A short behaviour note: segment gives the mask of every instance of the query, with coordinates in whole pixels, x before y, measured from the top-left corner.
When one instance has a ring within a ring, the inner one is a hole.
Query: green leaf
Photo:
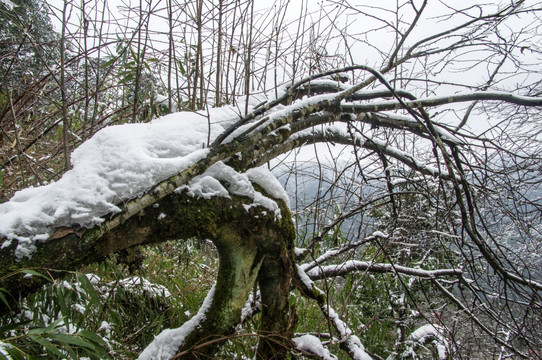
[[[65,325],[65,322],[63,317],[60,317],[47,326],[47,329],[51,332],[55,332],[57,331],[57,327],[61,325]]]
[[[14,323],[13,323],[0,327],[0,334],[2,334],[7,333],[7,332],[12,330],[19,329],[23,328],[23,327],[31,322],[31,320],[25,320],[25,321]]]
[[[26,333],[29,335],[39,335],[52,333],[57,331],[56,328],[58,325],[64,322],[64,320],[61,316],[61,318],[57,319],[50,324],[46,327],[36,328],[31,329]]]
[[[82,287],[90,298],[93,305],[95,305],[98,309],[101,305],[101,302],[99,298],[99,296],[91,282],[88,279],[84,274],[78,273],[77,278]]]
[[[129,74],[119,81],[122,83],[128,83],[132,81],[134,77],[135,76],[131,73],[129,73]]]
[[[100,359],[110,358],[107,348],[107,345],[100,336],[92,332],[83,330],[76,335],[86,339],[91,345],[94,352],[98,355],[97,358]]]
[[[33,329],[28,330],[27,335],[33,340],[35,340],[36,336],[33,335],[40,335],[44,334],[48,332],[47,328],[35,328]]]
[[[44,347],[48,352],[56,355],[60,358],[65,358],[65,354],[64,354],[58,349],[56,345],[50,342],[46,339],[42,337],[35,337],[37,338],[33,339],[34,341]]]
[[[107,345],[103,339],[98,335],[94,333],[89,331],[84,330],[79,332],[78,331],[78,335],[87,339],[100,346],[105,348]]]
[[[186,73],[186,71],[183,65],[179,60],[177,63],[178,64],[179,70],[184,77]]]
[[[97,355],[101,353],[102,356],[107,353],[103,347],[87,339],[76,334],[72,335],[68,334],[57,333],[53,334],[48,334],[50,339],[59,343],[65,346],[69,346],[69,345],[83,349],[88,353]],[[68,352],[71,349],[67,348]]]
[[[6,357],[5,353],[8,353],[9,355],[9,351],[11,348],[12,347],[8,344],[3,343],[2,347],[0,347],[0,360],[6,359],[4,360],[8,360],[10,359]]]
[[[41,273],[34,270],[28,269],[24,269],[26,270],[22,270],[21,272],[29,275],[34,276],[40,277],[48,281],[49,282],[51,282],[51,278],[48,277]]]
[[[138,57],[134,50],[130,48],[130,50],[132,57],[134,60],[135,61],[137,62],[138,61]]]
[[[33,358],[31,357],[30,357],[19,349],[14,347],[7,347],[2,350],[3,351],[5,351],[11,358],[11,360],[28,360]],[[5,359],[9,360],[1,351],[0,353],[0,359]]]
[[[0,288],[0,300],[5,303],[9,310],[11,310],[11,307],[8,301],[6,295],[5,297],[4,293],[10,295],[11,297],[11,294],[4,288]]]
[[[67,317],[71,314],[70,313],[65,301],[65,298],[62,287],[58,287],[54,290],[56,291],[56,295],[55,299],[60,307],[60,310],[63,317]]]
[[[50,339],[62,344],[67,344],[82,347],[87,347],[91,346],[87,341],[76,336],[77,335],[58,333],[48,334],[48,336]]]
[[[117,59],[115,58],[111,58],[111,59],[107,61],[100,66],[103,68],[107,68],[114,64],[115,63]]]
[[[148,65],[147,61],[144,61],[143,64],[148,71],[151,72],[150,66]]]
[[[164,319],[164,313],[162,313],[155,321],[155,334],[159,334],[162,329],[162,327]]]

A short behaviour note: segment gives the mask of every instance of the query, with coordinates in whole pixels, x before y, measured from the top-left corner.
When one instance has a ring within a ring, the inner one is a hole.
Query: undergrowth
[[[163,328],[178,327],[196,313],[216,275],[217,263],[213,245],[187,241],[183,242],[168,242],[143,250],[143,262],[135,269],[132,263],[124,265],[124,256],[116,255],[102,263],[88,266],[79,272],[68,273],[60,279],[49,278],[46,271],[24,270],[27,276],[45,276],[50,281],[37,292],[19,301],[19,311],[0,317],[0,359],[135,359],[143,349]],[[1,291],[0,302],[11,295]]]
[[[116,254],[102,263],[88,266],[78,272],[66,273],[62,278],[51,279],[46,271],[24,270],[27,276],[46,276],[50,282],[37,292],[21,300],[18,311],[0,318],[0,359],[118,359],[122,360],[135,359],[157,334],[166,328],[177,328],[197,313],[198,309],[215,279],[218,266],[216,250],[210,242],[187,241],[183,242],[167,242],[132,253]],[[328,293],[331,306],[339,311],[342,318],[348,321],[354,332],[390,342],[390,329],[386,326],[393,320],[386,316],[376,319],[370,317],[374,312],[364,308],[372,301],[364,301],[363,297],[376,291],[384,298],[386,292],[359,288],[359,276],[317,282],[319,286]],[[299,320],[296,332],[317,334],[336,354],[340,354],[338,340],[329,337],[330,325],[323,317],[316,303],[301,296],[298,292],[294,290],[290,298],[291,305],[296,307]],[[248,319],[237,329],[241,335],[225,341],[217,355],[217,359],[251,359],[258,342],[257,330],[259,319],[258,314]],[[10,295],[0,291],[0,301]],[[292,354],[292,358],[305,359],[301,354]],[[363,342],[372,343],[366,337]]]

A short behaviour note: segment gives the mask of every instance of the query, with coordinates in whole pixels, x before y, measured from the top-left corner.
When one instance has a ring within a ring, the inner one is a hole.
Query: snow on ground
[[[2,244],[2,248],[10,245],[14,238],[19,241],[15,254],[17,258],[29,257],[35,249],[35,241],[45,241],[50,235],[54,227],[78,225],[89,228],[104,221],[103,215],[119,212],[119,205],[127,200],[140,196],[157,183],[181,171],[206,156],[208,139],[212,140],[238,117],[236,110],[232,107],[209,109],[210,122],[205,113],[182,112],[168,115],[144,124],[127,124],[108,127],[101,130],[72,153],[71,160],[73,168],[57,181],[43,186],[25,189],[16,193],[10,201],[0,205],[0,235],[9,239]]]
[[[211,305],[215,290],[215,285],[212,286],[197,314],[178,328],[174,329],[167,329],[163,331],[157,336],[155,338],[139,356],[138,360],[168,360],[177,354],[179,347],[183,345],[186,337],[199,326],[206,318],[206,314]]]

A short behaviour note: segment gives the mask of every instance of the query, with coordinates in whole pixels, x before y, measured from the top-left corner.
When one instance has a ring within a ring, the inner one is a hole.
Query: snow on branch
[[[246,197],[253,200],[253,204],[244,206],[247,211],[252,207],[262,206],[275,214],[276,219],[281,219],[280,208],[276,201],[267,197],[253,187],[252,182],[256,183],[274,198],[283,200],[289,206],[289,198],[276,178],[272,175],[270,171],[264,168],[256,168],[250,169],[245,173],[239,173],[221,161],[219,161],[212,165],[202,174],[195,177],[187,184],[180,187],[175,190],[177,192],[187,191],[187,194],[193,197],[208,199],[215,196],[230,198],[230,194]],[[225,183],[227,187],[227,189],[221,184]]]
[[[320,129],[313,129],[310,131],[300,132],[293,135],[286,141],[276,146],[278,150],[274,149],[268,154],[274,154],[300,147],[308,143],[319,142],[326,142],[343,144],[348,145],[356,144],[357,146],[371,150],[376,150],[399,161],[414,170],[431,177],[439,177],[450,180],[450,176],[447,172],[418,159],[410,154],[390,145],[385,142],[374,137],[367,137],[363,139],[358,137],[354,138],[334,124]],[[259,164],[270,158],[266,156],[254,162]]]
[[[221,134],[215,139],[211,145],[211,148],[216,148],[228,137],[240,127],[248,123],[252,120],[263,114],[269,110],[284,102],[290,102],[294,96],[294,92],[303,85],[313,80],[324,77],[354,70],[368,68],[363,65],[355,65],[342,68],[330,70],[322,73],[315,74],[295,82],[291,85],[287,85],[281,89],[281,94],[277,98],[265,103],[230,126]],[[346,92],[347,89],[340,89]]]
[[[313,80],[299,87],[297,96],[309,95],[326,93],[330,93],[348,90],[351,86],[334,79],[316,79],[318,80]],[[398,89],[393,92],[387,89],[376,89],[372,90],[361,90],[354,93],[345,100],[350,101],[370,100],[380,98],[388,98],[394,96],[394,94],[412,100],[416,99],[414,95],[406,91]]]
[[[337,249],[332,249],[327,251],[312,262],[300,265],[301,269],[305,272],[307,272],[317,266],[318,266],[326,261],[331,259],[338,255],[351,250],[355,249],[364,244],[368,242],[373,241],[377,238],[387,239],[388,235],[379,231],[375,231],[370,235],[361,240],[354,242],[345,244]]]
[[[353,272],[366,271],[373,273],[392,273],[431,279],[444,276],[460,276],[464,273],[458,269],[449,269],[427,270],[406,267],[398,265],[383,263],[373,263],[364,261],[350,260],[341,264],[316,267],[307,272],[307,274],[311,280],[320,280],[329,277],[343,276]]]
[[[369,124],[373,127],[379,127],[402,130],[408,131],[414,134],[419,135],[425,138],[431,138],[425,127],[421,127],[418,121],[409,116],[388,112],[358,112],[355,106],[347,105],[342,105],[341,108],[345,111],[349,110],[357,114],[356,121]],[[432,121],[435,130],[444,142],[455,144],[464,144],[467,142],[459,138],[457,134],[452,130],[448,129],[446,125],[433,121]]]
[[[414,100],[405,102],[406,106],[412,109],[431,107],[460,102],[477,101],[498,101],[510,103],[518,105],[531,107],[535,106],[539,107],[542,106],[542,98],[516,95],[507,92],[487,91],[485,92],[478,92],[462,94],[456,94],[448,96],[440,96]],[[404,108],[402,104],[398,101],[382,101],[380,102],[374,102],[366,104],[358,104],[347,106],[352,110],[359,112],[372,112],[394,110],[399,110]]]
[[[300,266],[296,265],[297,273],[296,271],[297,278],[296,276],[297,285],[305,296],[316,299],[321,310],[324,315],[339,334],[341,348],[347,352],[352,359],[357,360],[370,360],[372,359],[367,353],[359,338],[352,331],[345,322],[341,320],[333,308],[332,309],[325,300],[325,293],[317,287],[314,283]]]
[[[339,359],[328,350],[315,335],[306,334],[305,335],[299,336],[292,339],[297,349],[303,353],[310,356],[316,357],[323,360],[335,360]]]
[[[102,129],[73,152],[71,158],[73,168],[62,176],[58,181],[39,187],[25,189],[16,193],[10,201],[0,204],[0,236],[6,238],[1,248],[9,247],[14,239],[18,241],[15,253],[16,258],[29,257],[35,251],[37,242],[44,241],[50,237],[55,228],[75,226],[88,229],[105,221],[105,215],[120,213],[122,206],[131,206],[127,201],[142,196],[158,183],[188,169],[209,156],[209,149],[203,149],[209,135],[213,138],[223,131],[225,126],[236,116],[233,107],[210,109],[211,123],[210,127],[202,114],[188,112],[172,114],[154,120],[150,123],[117,125]],[[140,208],[132,209],[128,208],[128,212],[138,213]]]
[[[288,202],[288,197],[274,176],[265,169],[250,169],[242,175],[220,161],[228,158],[227,150],[216,154],[205,148],[209,135],[213,140],[236,116],[233,107],[210,109],[210,127],[203,114],[186,112],[171,114],[144,124],[128,124],[113,126],[102,129],[73,152],[72,157],[73,168],[57,181],[44,186],[21,190],[8,202],[0,204],[0,237],[6,238],[0,248],[10,248],[15,240],[14,254],[17,259],[30,258],[36,250],[38,244],[56,236],[55,229],[64,228],[88,229],[104,223],[104,231],[108,231],[164,196],[192,180],[187,188],[192,196],[207,198],[214,196],[228,197],[229,193],[252,198],[254,206],[264,206],[280,217],[279,208],[275,201],[264,196],[252,187],[251,182],[256,183],[274,197]],[[227,191],[219,182],[229,183]],[[206,170],[205,174],[197,175]]]
[[[432,343],[435,347],[437,351],[439,360],[444,360],[448,359],[448,352],[449,344],[443,334],[445,329],[441,326],[434,324],[425,324],[414,331],[407,337],[407,348],[402,355],[403,358],[416,358],[415,352],[417,347]]]
[[[255,298],[253,293],[249,294],[248,299],[246,300],[241,312],[241,318],[239,323],[236,328],[236,331],[239,332],[242,330],[242,327],[246,320],[252,318],[253,316],[261,311],[261,294],[258,288]]]

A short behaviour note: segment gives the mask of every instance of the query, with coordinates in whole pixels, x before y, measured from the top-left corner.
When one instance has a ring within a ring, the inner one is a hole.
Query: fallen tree
[[[322,358],[334,358],[312,343],[314,339],[295,335],[296,314],[287,301],[293,288],[317,303],[345,352],[353,359],[371,358],[363,344],[329,304],[325,293],[312,282],[357,272],[382,273],[428,281],[495,343],[518,356],[528,358],[527,350],[540,344],[534,333],[520,326],[511,326],[507,316],[521,314],[527,318],[538,317],[542,308],[542,278],[528,261],[519,268],[517,252],[497,239],[481,207],[489,201],[505,201],[506,196],[526,202],[528,213],[541,210],[540,198],[532,200],[524,190],[510,187],[505,195],[493,191],[490,183],[499,179],[525,179],[518,174],[532,174],[540,160],[537,151],[521,152],[513,142],[508,149],[491,138],[474,139],[464,130],[433,121],[427,109],[445,104],[477,101],[506,103],[524,108],[542,107],[542,98],[483,91],[420,99],[406,91],[395,90],[380,72],[366,66],[353,66],[314,75],[287,86],[279,97],[255,107],[247,115],[239,116],[233,108],[213,109],[207,114],[173,114],[148,124],[119,125],[102,130],[76,150],[72,158],[73,167],[61,180],[42,188],[27,189],[16,194],[11,201],[0,205],[0,218],[3,243],[0,252],[0,276],[3,288],[15,297],[38,290],[44,279],[25,276],[21,269],[41,269],[56,277],[119,251],[146,244],[194,238],[212,240],[218,250],[220,265],[216,283],[198,314],[178,330],[166,330],[141,354],[141,359],[197,358],[214,355],[223,340],[233,335],[242,318],[242,308],[257,282],[262,316],[257,358],[282,359],[293,349]],[[429,230],[452,238],[447,268],[425,270],[423,261],[416,268],[391,261],[344,261],[340,254],[354,255],[367,244],[392,240],[395,234],[377,231],[318,255],[318,243],[332,229],[360,213],[367,203],[343,212],[331,224],[315,234],[307,249],[296,249],[296,233],[286,194],[272,174],[260,166],[293,150],[317,142],[348,145],[355,155],[353,167],[363,167],[365,153],[380,160],[383,190],[372,200],[374,204],[388,204],[399,222],[401,197],[420,192],[422,188],[436,188],[436,194],[422,194],[442,215]],[[515,308],[509,314],[497,313],[495,309],[466,305],[467,298],[476,303],[489,293]],[[420,152],[406,152],[384,137],[385,131],[394,131],[419,141]],[[349,85],[329,78],[333,75],[359,71],[371,74],[369,80]],[[517,342],[505,341],[494,328],[501,326],[511,327]],[[441,325],[433,329],[442,356],[445,332]],[[493,274],[480,275],[480,268],[490,268]],[[375,81],[380,84],[377,90],[366,90]],[[309,262],[303,264],[303,254],[311,254]],[[458,297],[457,288],[471,295]],[[403,183],[411,184],[411,189],[400,190]],[[513,221],[522,217],[518,209]],[[333,260],[340,263],[323,266]]]

